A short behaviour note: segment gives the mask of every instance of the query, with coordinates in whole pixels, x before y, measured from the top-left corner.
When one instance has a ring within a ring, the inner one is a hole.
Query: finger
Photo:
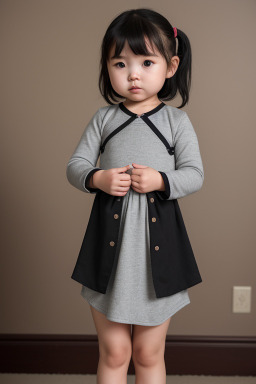
[[[142,172],[143,172],[142,169],[138,168],[133,168],[131,172],[131,175],[134,175],[141,176]]]
[[[131,169],[129,168],[132,166],[128,165],[120,168],[115,168],[118,173],[126,172],[127,169]]]
[[[131,176],[131,180],[134,182],[135,182],[139,183],[140,179],[141,176],[137,174],[133,173]]]
[[[121,173],[120,176],[119,180],[122,181],[130,181],[131,177],[129,174],[125,173]]]
[[[133,178],[131,181],[131,184],[137,187],[139,187],[140,184],[139,179],[138,177],[137,180]]]
[[[132,166],[135,166],[139,168],[147,168],[147,166],[134,163],[132,163]]]
[[[139,185],[138,183],[132,183],[131,186],[131,188],[137,192],[140,192]]]
[[[122,187],[130,187],[131,183],[130,180],[119,180],[122,182],[117,186]]]

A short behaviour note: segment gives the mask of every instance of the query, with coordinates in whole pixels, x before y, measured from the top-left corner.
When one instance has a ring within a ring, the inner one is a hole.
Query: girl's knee
[[[112,341],[111,345],[107,345],[101,346],[99,347],[100,357],[105,363],[105,364],[111,368],[117,368],[127,364],[129,364],[131,358],[132,352],[131,343],[127,342],[116,342]]]
[[[164,351],[165,345],[156,347],[148,345],[138,345],[134,347],[132,351],[132,357],[134,364],[136,364],[144,366],[152,366],[156,364],[161,360],[164,358]]]

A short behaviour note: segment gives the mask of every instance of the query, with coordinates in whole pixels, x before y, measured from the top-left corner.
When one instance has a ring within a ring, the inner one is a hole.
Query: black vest
[[[172,295],[195,285],[202,281],[181,213],[177,199],[167,200],[162,200],[156,191],[146,193],[149,213],[150,248],[152,276],[156,297],[160,298]],[[110,195],[99,189],[85,187],[92,193],[96,193],[87,227],[78,257],[71,278],[85,286],[101,293],[106,293],[114,262],[119,232],[123,200],[123,197]],[[174,147],[170,147],[168,142],[148,117],[150,113],[146,113],[139,116],[131,112],[131,118],[111,133],[104,141],[100,148],[102,153],[108,140],[138,117],[142,118],[165,145],[168,152],[171,156],[175,154]],[[95,168],[86,176],[85,185],[87,185],[92,174],[102,168]],[[164,178],[164,172],[160,172]],[[120,103],[120,108],[124,107]]]

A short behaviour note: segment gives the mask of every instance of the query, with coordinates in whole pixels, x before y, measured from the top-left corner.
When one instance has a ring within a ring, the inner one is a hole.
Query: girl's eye
[[[147,63],[146,65],[145,66],[147,67],[152,66],[150,64],[153,64],[154,63],[150,60],[146,60],[145,59],[144,64]],[[148,62],[149,64],[149,66],[148,64],[147,66]]]
[[[149,67],[154,63],[150,60],[145,60],[143,64],[147,67]],[[119,68],[124,68],[125,66],[126,65],[122,62],[119,62],[114,65]]]
[[[114,65],[118,67],[120,68],[124,68],[123,67],[124,65],[124,63],[123,62],[119,62]],[[123,66],[119,67],[119,64],[123,65]]]

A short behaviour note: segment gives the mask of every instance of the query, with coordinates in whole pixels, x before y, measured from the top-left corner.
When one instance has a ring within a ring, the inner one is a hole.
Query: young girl
[[[137,383],[166,383],[166,372],[164,358],[165,340],[171,316],[190,303],[187,289],[202,281],[181,214],[177,199],[197,191],[203,186],[204,172],[196,133],[186,112],[180,109],[188,102],[191,77],[191,49],[188,37],[180,29],[174,28],[165,17],[150,9],[135,9],[124,12],[114,19],[106,31],[102,44],[99,84],[100,92],[109,105],[98,109],[86,127],[78,144],[67,165],[67,178],[73,186],[87,193],[94,193],[95,197],[89,221],[75,267],[71,277],[82,285],[81,295],[89,302],[98,335],[100,356],[97,374],[98,383],[125,383],[131,356],[136,370]],[[182,104],[177,108],[162,102],[174,98],[178,90],[182,98]],[[100,167],[95,166],[100,155]]]

